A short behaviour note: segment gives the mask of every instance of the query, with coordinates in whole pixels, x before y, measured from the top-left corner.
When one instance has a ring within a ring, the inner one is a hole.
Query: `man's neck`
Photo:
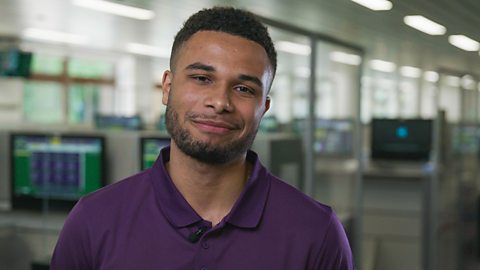
[[[226,164],[218,165],[207,164],[199,161],[185,154],[172,143],[170,154],[170,160],[166,165],[167,170],[172,180],[176,187],[194,210],[205,220],[211,221],[213,226],[219,223],[230,211],[243,190],[248,177],[250,167],[245,158]]]

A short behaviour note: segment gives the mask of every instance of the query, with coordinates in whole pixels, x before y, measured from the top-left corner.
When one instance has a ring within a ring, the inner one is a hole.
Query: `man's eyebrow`
[[[200,63],[201,62],[198,62],[191,64],[186,67],[185,70],[203,70],[209,72],[214,72],[215,70],[216,69],[212,66]]]
[[[243,81],[249,81],[254,83],[260,87],[263,88],[263,84],[261,80],[257,77],[249,75],[244,74],[240,74],[242,75],[239,75],[239,79]]]

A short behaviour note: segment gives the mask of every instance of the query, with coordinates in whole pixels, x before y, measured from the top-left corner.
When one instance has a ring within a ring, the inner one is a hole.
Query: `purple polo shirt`
[[[194,211],[173,184],[164,166],[169,159],[169,148],[164,148],[153,167],[117,183],[108,186],[82,198],[70,213],[61,232],[51,262],[51,270],[156,270],[160,269],[211,270],[247,270],[354,269],[349,245],[342,226],[330,207],[318,203],[272,175],[261,165],[255,152],[249,152],[246,159],[253,164],[253,170],[245,188],[229,214],[212,229],[211,223],[204,220]]]

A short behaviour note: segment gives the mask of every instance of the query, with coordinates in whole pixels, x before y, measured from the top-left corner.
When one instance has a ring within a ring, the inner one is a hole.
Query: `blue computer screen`
[[[405,120],[399,119],[372,119],[371,126],[371,159],[378,159],[403,160],[429,160],[432,141],[432,130],[433,124],[432,120],[422,119],[409,119]]]

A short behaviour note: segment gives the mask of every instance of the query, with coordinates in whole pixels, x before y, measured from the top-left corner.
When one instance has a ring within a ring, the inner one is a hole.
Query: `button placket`
[[[197,253],[198,251],[196,258],[197,263],[195,268],[199,270],[207,270],[212,267],[211,266],[215,265],[213,252],[215,251],[212,245],[212,241],[214,241],[215,235],[215,231],[217,230],[207,230],[201,237],[197,243]]]

